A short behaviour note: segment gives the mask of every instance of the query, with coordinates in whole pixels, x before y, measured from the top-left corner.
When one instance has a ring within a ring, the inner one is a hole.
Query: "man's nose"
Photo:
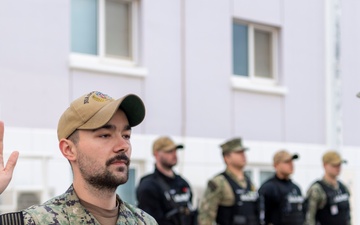
[[[124,136],[119,135],[116,139],[116,146],[115,144],[114,150],[115,152],[128,151],[130,148],[130,140],[123,137]]]

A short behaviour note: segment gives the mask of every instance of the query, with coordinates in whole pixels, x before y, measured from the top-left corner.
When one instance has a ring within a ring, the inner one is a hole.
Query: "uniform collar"
[[[326,181],[324,177],[323,176],[322,181],[323,183],[329,187],[334,189],[338,189],[339,187],[339,181],[337,181],[335,186],[327,181]]]
[[[73,187],[73,185],[71,185],[68,189],[63,196],[64,197],[66,202],[67,202],[66,206],[64,209],[69,219],[70,224],[76,225],[79,224],[79,218],[84,218],[81,220],[86,221],[90,221],[95,225],[101,225],[89,211],[80,204],[80,201]],[[119,195],[117,195],[117,200],[120,204],[119,209],[119,214],[127,210],[125,205],[122,200],[121,200]]]
[[[280,178],[275,174],[274,178],[279,181],[282,182],[286,183],[291,182],[293,181],[289,178],[290,179],[282,179]]]
[[[175,179],[177,176],[177,175],[174,171],[174,177],[169,177],[164,174],[159,170],[157,168],[155,164],[155,169],[154,173],[158,176],[159,176],[165,180],[165,181],[169,182],[175,180]]]

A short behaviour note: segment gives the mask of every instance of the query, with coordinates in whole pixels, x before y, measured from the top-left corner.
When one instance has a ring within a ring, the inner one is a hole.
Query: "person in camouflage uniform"
[[[40,224],[93,224],[97,225],[104,224],[109,224],[107,223],[100,223],[101,220],[97,221],[96,216],[92,215],[91,211],[84,207],[75,192],[72,185],[64,194],[50,200],[39,206],[33,206],[25,210],[23,213],[25,224],[31,225]],[[113,215],[117,215],[116,223],[109,223],[110,224],[157,224],[151,217],[151,219],[141,210],[121,200],[119,196],[117,196],[116,201],[118,205],[113,211]]]
[[[226,170],[209,181],[203,197],[200,204],[198,218],[198,225],[211,225],[215,223],[222,225],[258,225],[258,209],[257,205],[258,195],[253,184],[243,171],[246,164],[246,159],[245,152],[246,148],[242,146],[241,138],[234,138],[221,145],[223,157],[226,165]]]
[[[328,151],[323,156],[323,163],[325,174],[323,178],[311,185],[311,186],[307,192],[307,208],[305,225],[351,225],[350,209],[349,198],[350,194],[348,188],[341,182],[337,180],[337,178],[341,170],[341,164],[345,162],[336,151]]]
[[[61,152],[70,163],[73,173],[73,183],[65,193],[42,204],[29,207],[23,211],[24,223],[28,225],[42,224],[46,225],[53,224],[80,224],[113,225],[117,224],[140,225],[156,225],[157,223],[152,217],[143,211],[125,202],[115,193],[118,186],[127,182],[128,176],[131,152],[131,128],[141,123],[145,115],[145,108],[141,99],[135,95],[130,94],[116,100],[100,92],[94,91],[79,98],[72,102],[69,108],[64,112],[59,121],[58,132],[59,145]]]

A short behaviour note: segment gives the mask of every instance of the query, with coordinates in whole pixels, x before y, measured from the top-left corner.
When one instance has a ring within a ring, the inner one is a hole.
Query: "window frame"
[[[139,46],[139,0],[123,0],[121,1],[130,3],[131,17],[130,19],[131,29],[129,36],[131,36],[129,46],[131,54],[130,59],[118,58],[106,56],[105,49],[106,42],[105,34],[106,30],[105,17],[105,9],[106,0],[98,0],[98,31],[97,35],[98,41],[97,45],[98,51],[98,55],[93,55],[74,52],[70,49],[69,64],[70,69],[91,71],[105,73],[115,74],[145,77],[148,73],[147,69],[140,67]]]
[[[250,172],[252,176],[250,178],[253,183],[258,190],[262,184],[260,178],[261,177],[260,174],[262,172],[269,172],[275,175],[275,170],[272,165],[268,164],[249,164],[251,165],[247,165],[245,171]]]
[[[118,186],[116,192],[117,194],[121,193],[121,188],[122,190],[125,185],[131,185],[135,187],[135,191],[134,189],[132,193],[129,193],[129,195],[134,195],[134,198],[136,199],[132,199],[127,201],[128,203],[136,205],[137,203],[136,188],[138,187],[141,177],[144,176],[144,162],[140,160],[134,159],[132,160],[131,161],[131,165],[129,166],[129,170],[134,170],[134,172],[135,176],[132,184],[129,184],[130,180],[128,180],[125,184]]]
[[[287,93],[287,88],[279,85],[279,53],[279,29],[275,27],[269,26],[248,22],[241,20],[235,19],[232,21],[232,25],[237,24],[247,26],[248,30],[248,75],[240,75],[234,73],[234,65],[232,65],[232,73],[231,80],[233,88],[243,90],[263,93],[283,95]],[[265,31],[270,33],[271,43],[271,61],[272,59],[271,68],[271,78],[258,77],[255,73],[255,30]],[[234,40],[232,40],[232,45],[234,44]],[[231,51],[234,51],[233,46]]]
[[[105,29],[106,26],[105,21],[105,16],[106,18],[105,12],[106,8],[105,3],[108,0],[98,0],[98,17],[99,21],[98,22],[99,26],[98,39],[98,56],[104,60],[115,63],[120,61],[124,65],[134,66],[138,59],[138,45],[137,41],[132,40],[138,40],[138,0],[120,0],[123,2],[127,2],[131,4],[130,8],[131,18],[131,31],[128,35],[132,38],[129,38],[130,42],[129,44],[131,55],[129,60],[110,57],[107,57],[105,51],[106,40],[105,37],[106,30]]]

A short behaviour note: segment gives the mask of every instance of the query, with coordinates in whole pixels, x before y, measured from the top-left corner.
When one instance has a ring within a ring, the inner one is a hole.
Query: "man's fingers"
[[[0,140],[1,144],[3,141],[4,129],[4,125],[3,121],[0,121]]]
[[[0,169],[3,169],[4,165],[3,160],[3,145],[4,129],[4,124],[1,120],[0,123]]]
[[[11,173],[12,174],[18,159],[19,153],[18,151],[13,151],[15,152],[12,152],[6,164],[5,171],[7,171]]]

